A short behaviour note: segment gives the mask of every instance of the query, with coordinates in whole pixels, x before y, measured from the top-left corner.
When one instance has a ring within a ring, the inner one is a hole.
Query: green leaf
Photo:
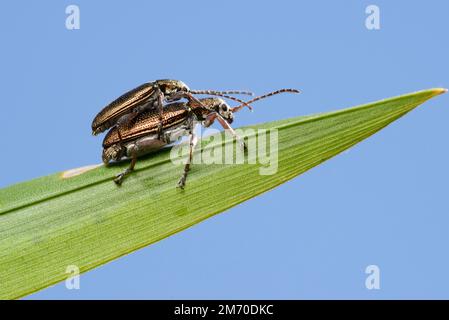
[[[339,111],[272,122],[253,126],[252,128],[274,128],[278,130],[278,169],[275,175],[259,175],[260,165],[247,164],[241,165],[194,165],[189,175],[185,190],[176,189],[175,185],[182,171],[182,166],[175,166],[170,160],[170,150],[163,150],[138,162],[136,172],[127,178],[121,187],[116,187],[111,178],[125,167],[127,163],[107,168],[100,166],[77,175],[73,171],[59,173],[10,186],[0,190],[0,298],[19,298],[65,279],[67,266],[76,265],[83,272],[162,239],[275,187],[332,157],[368,137],[429,99],[447,91],[443,89],[431,89]],[[202,142],[202,149],[210,150],[215,144]]]

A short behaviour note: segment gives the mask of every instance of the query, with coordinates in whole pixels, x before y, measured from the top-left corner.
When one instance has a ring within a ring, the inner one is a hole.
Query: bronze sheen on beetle
[[[96,116],[91,124],[92,130],[92,134],[96,135],[114,126],[128,123],[134,119],[140,112],[147,110],[157,110],[159,118],[158,130],[160,135],[162,129],[161,120],[162,120],[163,106],[164,102],[173,102],[183,98],[193,102],[200,103],[198,99],[193,96],[195,94],[205,94],[225,97],[242,103],[244,101],[228,95],[231,94],[241,94],[252,95],[252,92],[233,90],[226,91],[204,90],[190,90],[188,86],[183,82],[178,80],[163,79],[145,83],[127,92],[116,99],[103,108]]]
[[[189,136],[189,155],[177,187],[184,188],[192,160],[193,152],[198,140],[194,132],[195,125],[199,123],[206,127],[211,126],[216,119],[224,129],[234,135],[242,148],[246,149],[244,142],[235,132],[230,125],[234,119],[234,114],[246,106],[250,108],[250,104],[261,99],[284,92],[299,93],[297,89],[281,89],[255,98],[249,101],[243,102],[235,107],[230,107],[222,98],[203,98],[198,100],[190,100],[186,102],[177,102],[166,104],[162,109],[161,115],[158,110],[148,109],[140,112],[135,115],[132,121],[128,121],[112,128],[106,135],[103,141],[103,152],[102,156],[103,162],[107,165],[112,161],[119,161],[124,158],[131,158],[131,163],[126,169],[115,177],[114,182],[120,186],[123,179],[133,171],[138,157],[155,151],[178,140],[183,136]]]

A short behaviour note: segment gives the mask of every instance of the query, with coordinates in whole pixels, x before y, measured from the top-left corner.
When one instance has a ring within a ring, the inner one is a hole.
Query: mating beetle
[[[162,125],[161,126],[163,102],[173,102],[185,98],[200,104],[199,100],[194,97],[193,94],[205,94],[221,96],[243,103],[240,99],[227,95],[230,94],[247,94],[252,95],[252,92],[238,91],[225,91],[203,90],[191,90],[183,81],[165,79],[146,83],[141,85],[136,88],[129,91],[110,103],[99,112],[92,122],[92,134],[96,135],[116,125],[121,125],[131,121],[141,112],[145,110],[158,110],[159,114],[159,122],[158,126],[159,134],[161,133]]]
[[[230,125],[233,121],[233,114],[251,103],[279,93],[287,92],[300,93],[295,89],[282,89],[255,98],[240,105],[232,108],[221,98],[202,98],[198,104],[194,101],[170,103],[163,108],[162,125],[162,134],[158,133],[159,116],[157,111],[150,110],[139,113],[133,121],[113,128],[108,132],[103,141],[103,152],[102,156],[103,162],[107,165],[112,161],[120,161],[123,157],[131,158],[131,165],[115,177],[114,182],[120,185],[125,177],[133,170],[138,157],[157,150],[176,141],[182,136],[190,135],[190,148],[189,157],[184,168],[184,171],[178,183],[178,187],[184,188],[197,139],[193,129],[197,123],[202,123],[203,126],[208,127],[216,120],[226,129],[236,136],[235,132]],[[245,148],[244,143],[237,137],[242,147]]]

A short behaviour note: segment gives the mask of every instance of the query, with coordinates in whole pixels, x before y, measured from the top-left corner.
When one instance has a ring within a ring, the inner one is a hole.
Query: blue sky
[[[104,105],[125,91],[149,80],[164,78],[181,79],[196,89],[248,89],[261,93],[283,87],[297,87],[304,92],[299,96],[284,95],[261,101],[253,113],[240,112],[233,125],[238,126],[342,108],[431,87],[449,87],[448,1],[408,1],[193,1],[129,1],[125,2],[91,1],[4,2],[0,13],[2,110],[3,128],[0,187],[70,168],[100,162],[101,138],[90,135],[90,121]],[[446,250],[449,239],[449,209],[447,194],[449,152],[447,147],[449,110],[449,94],[433,100],[347,152],[266,194],[260,196],[162,241],[82,275],[80,290],[67,290],[63,283],[34,294],[30,298],[50,299],[131,298],[288,298],[351,298],[366,299],[389,298],[449,298],[449,258]],[[364,268],[373,264],[380,267],[380,290],[366,290]],[[81,13],[80,30],[67,30],[65,8],[71,4],[78,5]],[[370,3],[380,7],[380,30],[367,30],[365,9]]]

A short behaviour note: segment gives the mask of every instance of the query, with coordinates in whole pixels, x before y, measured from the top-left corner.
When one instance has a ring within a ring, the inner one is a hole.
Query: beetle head
[[[208,108],[209,111],[213,111],[218,113],[219,114],[230,124],[233,122],[234,118],[233,113],[231,108],[223,99],[219,98],[203,98],[205,99],[200,99],[200,100],[204,106]]]
[[[234,118],[232,110],[230,106],[222,99],[217,99],[220,100],[221,100],[216,109],[219,114],[230,124],[233,122]]]

